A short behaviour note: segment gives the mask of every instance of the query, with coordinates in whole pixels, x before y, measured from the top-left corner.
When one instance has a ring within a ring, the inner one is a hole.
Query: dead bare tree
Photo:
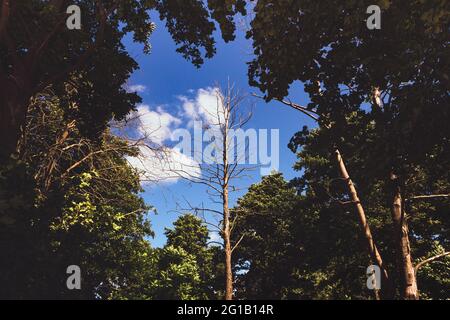
[[[239,245],[242,239],[232,243],[231,237],[235,221],[230,215],[230,193],[238,190],[234,182],[247,176],[248,171],[256,167],[247,163],[247,159],[251,157],[252,150],[245,140],[239,140],[237,132],[242,132],[242,128],[247,124],[251,117],[251,112],[244,112],[241,107],[245,99],[234,86],[228,83],[226,90],[215,89],[216,106],[210,106],[204,113],[206,117],[205,134],[210,140],[209,149],[212,153],[203,152],[203,160],[199,165],[201,169],[201,174],[194,174],[185,168],[175,168],[171,170],[174,174],[193,183],[206,186],[208,194],[213,203],[220,204],[220,208],[216,209],[190,206],[186,209],[197,212],[206,212],[221,216],[218,225],[224,246],[226,273],[225,300],[233,300],[233,287],[232,254]]]
[[[201,115],[197,122],[202,125],[201,145],[205,140],[209,145],[204,149],[198,150],[194,140],[194,154],[186,155],[172,147],[165,145],[165,141],[155,141],[160,127],[142,128],[142,118],[145,114],[134,113],[127,120],[113,125],[114,129],[118,135],[138,147],[140,155],[130,160],[135,167],[141,168],[141,180],[153,183],[175,179],[183,179],[191,183],[205,186],[211,206],[194,206],[187,199],[183,199],[187,205],[177,205],[177,211],[188,211],[196,213],[213,231],[218,232],[223,240],[224,256],[226,269],[225,300],[233,300],[232,252],[239,246],[241,239],[232,244],[231,235],[236,219],[230,217],[230,193],[240,190],[234,183],[246,177],[248,172],[256,167],[256,163],[249,159],[254,159],[255,145],[251,146],[251,140],[247,144],[246,135],[243,129],[250,119],[252,115],[250,110],[244,111],[242,107],[246,97],[239,92],[234,86],[229,83],[224,91],[215,86],[214,92],[214,101],[202,106]],[[216,219],[215,223],[210,222],[212,216]],[[132,132],[140,132],[137,136]],[[191,145],[192,139],[187,142]]]

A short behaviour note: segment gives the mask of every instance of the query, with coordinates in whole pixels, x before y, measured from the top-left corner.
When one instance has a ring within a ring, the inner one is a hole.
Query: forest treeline
[[[59,0],[0,1],[0,299],[220,299],[224,297],[243,299],[450,299],[450,85],[450,54],[448,38],[450,27],[450,2],[442,0],[370,1],[382,9],[381,30],[370,30],[365,26],[367,1],[322,1],[232,0],[228,1],[122,0],[79,0],[83,20],[81,31],[66,29],[66,9],[73,1]],[[279,101],[280,108],[293,108],[318,123],[314,128],[300,126],[288,146],[297,156],[297,178],[287,182],[279,172],[266,176],[252,186],[225,215],[221,235],[232,250],[211,244],[207,224],[194,214],[183,215],[166,231],[167,243],[161,248],[152,248],[151,207],[142,200],[139,174],[125,159],[140,152],[136,144],[116,134],[114,125],[123,123],[141,100],[137,94],[126,90],[125,84],[138,66],[121,41],[130,32],[135,42],[143,45],[144,53],[151,53],[151,32],[156,28],[149,15],[152,10],[158,12],[183,56],[197,66],[215,55],[216,28],[226,42],[233,40],[243,18],[249,22],[246,34],[254,49],[248,68],[249,83],[263,93],[262,99]],[[67,266],[78,265],[82,271],[82,290],[67,290]],[[382,272],[380,291],[367,289],[367,266],[378,265]],[[310,101],[290,101],[288,95],[290,86],[303,84]]]

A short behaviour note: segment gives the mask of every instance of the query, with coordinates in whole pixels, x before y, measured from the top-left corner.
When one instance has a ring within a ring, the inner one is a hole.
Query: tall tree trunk
[[[366,241],[371,259],[380,267],[381,273],[381,296],[386,299],[392,298],[392,285],[380,254],[373,239],[372,234],[365,215],[364,209],[361,203],[359,198],[355,187],[349,175],[342,157],[338,149],[335,150],[336,157],[339,167],[340,175],[343,180],[345,180],[352,200],[356,207],[359,219],[359,222],[363,230]]]
[[[226,285],[225,296],[225,300],[233,300],[233,285],[232,262],[231,234],[229,204],[229,181],[230,177],[228,155],[228,141],[229,119],[229,113],[224,112],[224,125],[222,130],[223,140],[222,150],[223,170],[222,192],[223,208],[223,233],[225,252]],[[227,106],[229,106],[229,101],[227,101]]]
[[[226,285],[225,300],[232,300],[233,296],[233,286],[232,263],[231,261],[232,257],[232,253],[230,235],[230,221],[228,203],[228,186],[223,190],[224,192],[223,201],[224,223],[223,233],[225,250],[225,255],[226,277]]]
[[[395,184],[393,194],[393,198],[391,211],[394,227],[394,231],[397,250],[397,261],[399,270],[401,277],[402,291],[401,289],[402,298],[408,300],[419,300],[419,295],[416,277],[411,255],[409,237],[409,232],[407,223],[402,195],[402,189],[398,181],[398,178],[393,174],[391,174],[391,179]]]

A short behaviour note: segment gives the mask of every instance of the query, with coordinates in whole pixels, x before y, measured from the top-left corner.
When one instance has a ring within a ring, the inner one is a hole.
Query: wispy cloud
[[[220,90],[216,87],[207,87],[198,89],[194,98],[191,98],[181,95],[177,97],[181,101],[183,113],[182,114],[188,121],[188,125],[192,126],[193,122],[200,120],[210,125],[217,124],[219,119],[223,121],[223,109],[221,105],[222,101],[220,100],[218,94]]]
[[[217,124],[219,117],[224,118],[220,113],[222,109],[218,97],[218,88],[208,87],[189,91],[190,96],[177,96],[181,104],[176,115],[167,112],[165,107],[159,106],[153,108],[145,104],[139,105],[136,111],[129,116],[129,123],[134,139],[141,140],[142,144],[139,148],[139,156],[127,158],[128,162],[139,171],[143,185],[158,181],[173,183],[183,178],[197,178],[201,176],[201,166],[191,157],[181,153],[178,149],[168,146],[174,130],[182,128],[192,128],[194,121],[202,121],[206,124],[211,125]],[[142,89],[137,86],[129,86],[129,89]]]
[[[183,154],[176,149],[166,148],[158,149],[156,150],[143,145],[139,147],[139,155],[136,157],[128,157],[127,160],[139,172],[142,184],[146,185],[158,182],[167,183],[173,183],[183,178],[199,177],[201,174],[201,170],[199,164],[193,159]]]
[[[141,93],[145,92],[147,88],[145,85],[140,84],[136,84],[134,85],[127,85],[125,86],[125,90],[128,92],[132,92]]]
[[[210,231],[209,234],[209,242],[211,243],[210,245],[214,246],[218,246],[219,244],[223,244],[223,240],[218,231]]]
[[[137,107],[137,111],[130,116],[138,121],[137,130],[139,134],[154,143],[161,145],[165,141],[171,137],[172,131],[178,127],[182,122],[182,120],[166,112],[162,106],[155,107],[157,109],[152,111],[149,105],[142,104]]]
[[[145,104],[141,104],[137,108],[128,118],[128,125],[133,132],[133,140],[140,140],[139,145],[139,155],[135,157],[128,157],[127,159],[131,166],[138,170],[143,185],[159,182],[166,183],[173,183],[183,178],[195,177],[199,177],[201,173],[200,165],[195,160],[188,156],[181,153],[178,149],[169,147],[167,143],[171,137],[173,132],[182,125],[183,120],[165,111],[164,107],[160,106],[153,108]]]

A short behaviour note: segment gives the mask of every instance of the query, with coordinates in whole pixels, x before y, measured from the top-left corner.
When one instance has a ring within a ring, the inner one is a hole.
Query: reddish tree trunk
[[[225,294],[225,300],[233,300],[233,285],[232,262],[231,232],[230,222],[229,201],[229,197],[228,182],[230,177],[230,173],[228,170],[228,132],[229,120],[228,116],[225,116],[225,123],[223,133],[223,153],[222,157],[223,163],[223,184],[222,188],[223,212],[223,234],[225,254],[226,283]]]
[[[226,281],[225,300],[232,300],[233,296],[233,286],[232,263],[232,252],[231,243],[230,236],[231,238],[230,231],[230,221],[228,203],[228,188],[224,188],[224,199],[223,203],[224,219],[224,225],[223,232],[225,252]]]
[[[401,278],[402,288],[401,293],[404,300],[418,300],[419,296],[416,277],[410,250],[409,233],[407,222],[405,217],[405,213],[401,191],[401,187],[397,185],[394,190],[391,212],[394,226],[395,238],[397,249],[397,261]]]
[[[363,230],[366,241],[371,259],[380,267],[381,273],[381,297],[388,299],[392,298],[392,286],[386,269],[383,262],[381,255],[378,250],[373,238],[371,231],[366,218],[364,209],[361,203],[359,198],[355,187],[349,175],[342,157],[339,151],[336,148],[335,153],[339,168],[341,178],[346,181],[347,186],[352,200],[356,207],[359,219],[359,222]]]

